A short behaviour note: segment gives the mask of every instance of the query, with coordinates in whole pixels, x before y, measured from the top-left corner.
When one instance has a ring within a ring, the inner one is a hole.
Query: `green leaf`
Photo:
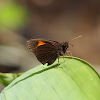
[[[53,64],[51,66],[41,65],[28,71],[16,79],[1,92],[0,96],[0,100],[100,100],[100,77],[99,75],[94,69],[91,65],[84,61],[78,58],[73,57],[66,57],[63,59],[63,57],[60,57],[60,61],[59,66],[57,66],[58,62],[58,60]],[[64,60],[65,59],[66,63],[66,66]]]

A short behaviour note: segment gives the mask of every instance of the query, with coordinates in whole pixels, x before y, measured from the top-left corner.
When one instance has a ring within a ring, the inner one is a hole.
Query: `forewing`
[[[51,41],[43,39],[42,39],[31,39],[27,41],[27,45],[28,47],[31,51],[32,52],[36,55],[37,59],[43,64],[48,63],[48,65],[50,65],[55,61],[58,56],[57,52],[57,48],[56,44],[58,44],[58,42],[53,41],[49,40]]]
[[[37,39],[33,38],[35,39],[31,38],[33,39],[28,40],[26,44],[27,46],[30,50],[30,51],[34,53],[38,45],[39,41],[44,41],[45,43],[45,40],[41,39]]]

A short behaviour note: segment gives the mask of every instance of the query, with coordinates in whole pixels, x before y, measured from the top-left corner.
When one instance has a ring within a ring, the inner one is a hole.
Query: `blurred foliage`
[[[27,22],[28,24],[29,18],[29,12],[27,8],[23,5],[17,2],[4,2],[0,4],[0,25],[6,27],[6,28],[15,29],[20,28],[26,25]]]
[[[23,74],[21,73],[15,73],[17,74],[13,73],[0,73],[0,81],[3,85],[7,86],[8,85],[15,79],[21,75]]]

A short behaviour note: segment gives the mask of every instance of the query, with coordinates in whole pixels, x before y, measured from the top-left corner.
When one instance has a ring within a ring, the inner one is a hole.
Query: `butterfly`
[[[64,42],[60,43],[56,41],[48,40],[40,38],[32,38],[28,40],[26,44],[28,48],[29,48],[32,53],[34,53],[37,58],[43,65],[47,63],[48,63],[48,66],[54,63],[57,58],[58,58],[58,65],[59,63],[59,56],[63,56],[64,58],[64,54],[65,54],[68,47],[70,46],[68,42]]]

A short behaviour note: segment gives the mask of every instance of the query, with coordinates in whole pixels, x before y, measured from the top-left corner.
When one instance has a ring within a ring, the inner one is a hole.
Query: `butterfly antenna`
[[[83,36],[83,35],[76,37],[70,40],[74,40]]]

